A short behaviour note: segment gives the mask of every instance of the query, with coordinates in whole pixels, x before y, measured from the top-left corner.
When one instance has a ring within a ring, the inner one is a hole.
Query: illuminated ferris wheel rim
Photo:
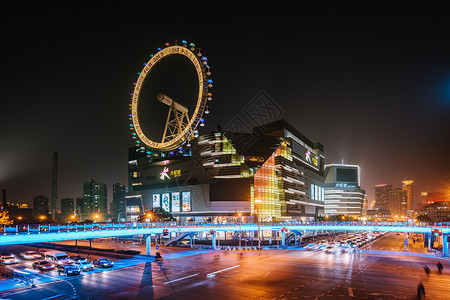
[[[134,85],[134,89],[131,100],[131,116],[132,124],[130,124],[130,129],[134,130],[136,137],[144,144],[148,147],[154,150],[159,150],[163,151],[175,149],[187,141],[192,138],[193,132],[201,121],[203,122],[202,116],[205,110],[207,98],[210,101],[212,96],[208,91],[208,86],[212,88],[212,80],[208,80],[205,68],[207,62],[206,57],[201,57],[201,52],[195,53],[195,46],[191,43],[188,48],[186,41],[183,41],[183,46],[174,45],[170,46],[166,44],[165,48],[159,50],[156,54],[152,56],[148,62],[144,64],[144,67],[140,73],[137,81]],[[189,59],[194,66],[197,74],[198,82],[198,91],[197,101],[194,112],[185,127],[172,140],[157,142],[150,139],[144,134],[139,122],[138,110],[139,96],[141,89],[147,76],[154,67],[165,58],[172,55],[181,55]]]

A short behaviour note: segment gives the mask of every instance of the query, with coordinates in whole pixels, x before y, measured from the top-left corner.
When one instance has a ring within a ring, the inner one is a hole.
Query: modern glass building
[[[365,197],[366,196],[365,191],[360,188],[360,168],[358,165],[338,164],[330,164],[325,166],[325,188],[324,192],[325,204],[325,214],[330,216],[334,215],[355,216],[355,217],[362,216]]]
[[[212,221],[231,221],[239,215],[251,219],[259,218],[261,220],[310,219],[324,213],[324,151],[321,143],[313,143],[283,119],[275,122],[254,128],[252,133],[221,131],[207,133],[193,140],[190,147],[180,148],[173,152],[143,153],[137,148],[130,148],[128,165],[129,169],[129,191],[127,195],[127,210],[147,210],[156,207],[162,208],[181,220]]]

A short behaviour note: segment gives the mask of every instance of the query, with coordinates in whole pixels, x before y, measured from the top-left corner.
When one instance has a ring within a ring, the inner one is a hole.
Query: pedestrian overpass
[[[281,240],[284,247],[285,235],[288,231],[301,236],[302,232],[319,231],[347,231],[386,232],[423,233],[431,241],[432,232],[436,229],[440,229],[438,233],[443,236],[444,256],[448,256],[448,242],[447,237],[450,232],[450,227],[445,226],[416,226],[403,223],[399,224],[394,222],[384,223],[334,222],[296,223],[244,223],[222,224],[206,223],[194,224],[171,222],[167,223],[104,223],[82,224],[77,223],[61,224],[36,224],[14,225],[4,225],[3,233],[0,237],[0,245],[26,244],[30,243],[60,241],[86,239],[142,235],[146,236],[147,254],[150,254],[151,235],[178,235],[188,233],[209,232],[212,238],[212,246],[216,247],[216,232],[225,231],[239,232],[248,231],[281,231]]]

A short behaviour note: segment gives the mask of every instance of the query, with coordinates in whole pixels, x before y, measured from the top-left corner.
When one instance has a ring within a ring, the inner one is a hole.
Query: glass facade
[[[259,215],[260,220],[265,220],[273,218],[280,218],[286,210],[286,205],[283,199],[284,194],[282,177],[278,176],[281,166],[277,158],[280,157],[292,161],[292,154],[290,146],[288,142],[284,141],[277,149],[254,174],[251,195],[252,195],[251,204],[251,208],[252,214]]]

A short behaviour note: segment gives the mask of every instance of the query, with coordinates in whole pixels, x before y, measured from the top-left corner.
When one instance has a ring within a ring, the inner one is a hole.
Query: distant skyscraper
[[[57,183],[58,163],[58,152],[54,152],[53,159],[53,165],[52,184],[51,197],[49,210],[50,210],[52,220],[54,220],[54,216],[56,212],[57,191]]]
[[[410,178],[405,178],[402,182],[403,185],[402,188],[407,194],[407,211],[411,211],[415,209],[414,205],[413,190],[413,186],[414,180]]]
[[[389,210],[390,208],[390,194],[392,190],[392,185],[382,184],[377,184],[379,185],[375,185],[375,193],[376,209],[381,210]]]
[[[399,217],[406,216],[407,214],[407,198],[406,191],[405,191],[401,188],[395,188],[390,191],[390,203],[389,208],[391,212],[391,216],[393,217],[397,216]]]
[[[35,196],[33,199],[33,209],[38,210],[43,213],[48,213],[49,211],[49,199],[46,197],[42,195],[38,195],[40,196]]]
[[[62,218],[66,219],[70,216],[74,214],[74,199],[72,198],[64,198],[60,200],[61,202],[61,214]]]
[[[99,215],[99,219],[105,219],[107,212],[107,186],[103,183],[95,182],[93,179],[88,182],[83,182],[83,194],[85,210],[89,208],[91,215],[86,217],[90,219],[95,219],[95,215]]]
[[[86,198],[76,198],[75,207],[75,211],[78,217],[78,221],[82,221],[91,217],[91,212],[90,203],[89,203],[84,199]]]
[[[365,191],[360,188],[360,169],[358,165],[336,164],[331,164],[329,165],[325,165],[325,186],[324,191],[325,215],[336,215],[357,216],[361,216],[363,213],[365,197]],[[315,193],[321,193],[321,187],[312,187],[319,190]]]
[[[126,218],[126,201],[125,197],[126,193],[126,186],[122,184],[118,183],[117,183],[113,185],[113,195],[112,210],[111,215],[112,213],[112,219],[115,220],[119,221],[127,219]]]

